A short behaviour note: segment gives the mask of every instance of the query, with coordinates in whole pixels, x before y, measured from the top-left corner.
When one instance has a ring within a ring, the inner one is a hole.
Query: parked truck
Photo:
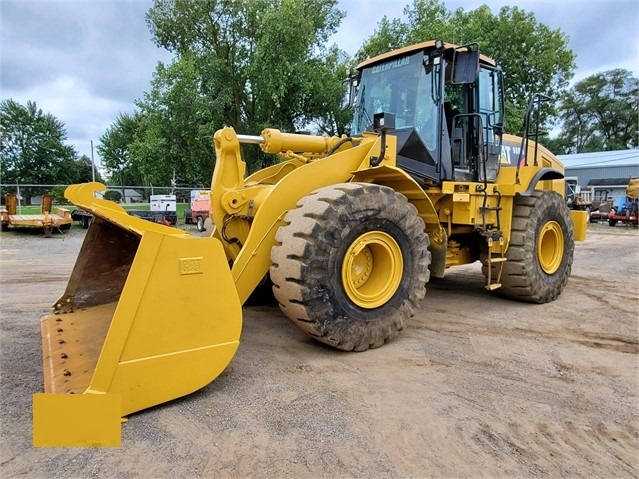
[[[594,192],[592,188],[590,189],[585,188],[580,185],[577,177],[565,177],[566,193],[566,202],[568,207],[572,210],[585,211],[590,219],[591,210],[595,209],[593,201],[594,196]]]

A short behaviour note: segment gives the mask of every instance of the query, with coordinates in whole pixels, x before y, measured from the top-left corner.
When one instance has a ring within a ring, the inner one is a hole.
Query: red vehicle
[[[210,216],[210,196],[201,196],[193,199],[191,203],[191,208],[185,211],[185,222],[188,224],[195,223],[199,232],[205,231],[204,224],[205,220]]]
[[[621,208],[613,208],[608,215],[608,222],[610,226],[614,226],[619,222],[636,226],[638,225],[639,193],[639,178],[635,178],[630,180],[629,184],[626,191],[627,201]]]
[[[619,221],[625,224],[638,225],[638,200],[627,201],[621,208],[614,208],[609,212],[608,217],[608,222],[610,226],[615,226]]]

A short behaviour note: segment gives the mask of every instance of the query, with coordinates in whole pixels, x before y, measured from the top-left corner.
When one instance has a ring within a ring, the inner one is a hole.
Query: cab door
[[[503,130],[503,90],[500,70],[481,66],[474,80],[459,84],[452,77],[445,90],[444,112],[450,136],[453,177],[458,181],[494,182],[498,174]]]
[[[479,73],[477,93],[477,110],[481,119],[481,129],[483,148],[483,165],[479,164],[477,181],[484,182],[494,182],[499,171],[502,137],[504,129],[503,118],[503,91],[501,70],[481,66]]]

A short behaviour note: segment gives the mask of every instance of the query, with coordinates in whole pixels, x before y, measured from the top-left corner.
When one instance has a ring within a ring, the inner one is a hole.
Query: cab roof
[[[425,50],[434,49],[435,47],[436,40],[432,40],[416,44],[415,44],[390,51],[363,61],[357,65],[357,71],[363,68],[391,58],[408,54],[421,50]],[[496,62],[491,58],[480,54],[480,61],[485,64],[495,66]],[[444,50],[449,49],[459,48],[459,46],[448,43],[444,43]]]

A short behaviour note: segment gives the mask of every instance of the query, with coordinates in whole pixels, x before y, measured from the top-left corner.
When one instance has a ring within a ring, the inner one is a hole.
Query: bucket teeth
[[[41,323],[44,366],[45,392],[62,393],[83,393],[89,385],[92,376],[115,308],[115,302],[106,305],[69,314],[62,317],[51,315],[46,316]]]

